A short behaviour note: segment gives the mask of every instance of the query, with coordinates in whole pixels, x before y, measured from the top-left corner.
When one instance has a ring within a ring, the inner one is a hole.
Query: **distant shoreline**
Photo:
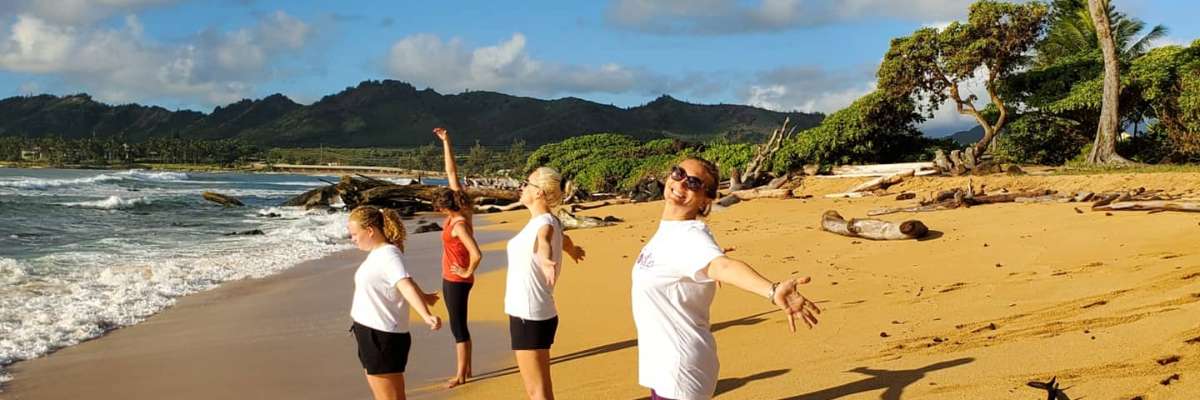
[[[0,161],[0,168],[29,169],[109,170],[145,169],[150,170],[184,172],[245,173],[290,173],[300,175],[311,175],[322,176],[348,174],[361,174],[375,176],[410,178],[422,178],[427,177],[444,178],[444,172],[402,169],[391,167],[338,165],[334,166],[291,164],[273,164],[259,163],[245,164],[231,167],[214,164],[145,163],[96,165],[90,164],[76,164],[54,165],[43,163]]]

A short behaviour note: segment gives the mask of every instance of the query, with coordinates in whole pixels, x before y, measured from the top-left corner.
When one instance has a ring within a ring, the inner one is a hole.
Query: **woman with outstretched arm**
[[[744,262],[726,256],[701,218],[707,215],[717,197],[718,171],[714,163],[693,156],[672,167],[664,188],[664,209],[658,230],[641,251],[632,269],[632,308],[638,338],[639,384],[651,390],[650,398],[656,400],[681,400],[708,399],[713,396],[718,380],[718,363],[715,340],[711,331],[709,310],[716,294],[716,282],[722,282],[762,296],[786,313],[792,332],[797,317],[810,327],[817,323],[816,316],[820,311],[816,305],[797,291],[797,285],[809,282],[808,277],[778,281],[768,280]]]
[[[455,376],[446,381],[446,387],[451,388],[465,383],[472,375],[472,344],[468,324],[468,303],[470,292],[474,284],[474,274],[481,260],[481,252],[473,234],[473,203],[467,195],[457,176],[457,168],[452,152],[450,134],[445,128],[434,128],[433,133],[442,141],[445,172],[449,187],[436,191],[432,207],[445,216],[442,234],[443,251],[442,260],[443,294],[451,328],[455,341],[457,367]]]

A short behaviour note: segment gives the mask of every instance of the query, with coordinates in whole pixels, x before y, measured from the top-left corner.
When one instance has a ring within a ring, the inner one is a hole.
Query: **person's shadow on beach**
[[[637,346],[637,338],[599,346],[563,355],[552,357],[550,361],[551,365],[560,363],[622,350]],[[767,320],[764,316],[780,310],[771,310],[732,320],[712,324],[709,329],[713,332],[736,326],[746,326],[758,324]],[[476,381],[490,379],[517,373],[518,368],[514,366],[478,375],[472,380]],[[720,394],[720,382],[717,389]]]
[[[939,370],[954,367],[973,362],[975,358],[967,357],[938,363],[915,369],[894,371],[861,367],[856,368],[849,371],[869,375],[870,377],[838,386],[829,388],[814,392],[786,398],[780,400],[831,400],[855,394],[868,392],[886,388],[880,397],[881,400],[899,400],[906,387],[924,378],[928,373]]]
[[[771,378],[789,373],[790,369],[776,369],[738,378],[724,378],[719,380],[713,397],[717,397],[725,393],[739,388],[753,381]],[[650,400],[649,396],[636,399],[639,400]]]

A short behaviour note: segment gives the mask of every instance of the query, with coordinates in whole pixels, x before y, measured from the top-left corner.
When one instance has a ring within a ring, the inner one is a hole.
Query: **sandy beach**
[[[820,213],[832,209],[848,217],[864,217],[868,209],[900,205],[892,196],[847,200],[823,199],[822,194],[842,191],[863,179],[809,179],[801,189],[814,199],[754,200],[714,213],[707,219],[719,243],[772,279],[810,275],[814,280],[802,290],[825,309],[818,327],[789,334],[785,319],[762,298],[728,286],[720,288],[712,311],[721,364],[718,399],[1039,399],[1047,393],[1027,385],[1056,377],[1071,399],[1184,399],[1200,397],[1200,217],[1190,213],[1092,212],[1079,203],[1001,204],[926,213],[889,215],[888,220],[920,219],[936,233],[923,241],[876,242],[839,236],[819,230]],[[352,273],[363,253],[346,252],[264,279],[231,283],[212,291],[190,296],[145,322],[35,360],[15,364],[2,398],[43,399],[85,396],[101,399],[168,398],[365,398],[369,396],[346,332]],[[561,323],[552,355],[555,393],[562,399],[627,399],[648,397],[649,391],[637,385],[636,338],[630,310],[630,268],[640,248],[657,228],[661,202],[595,208],[582,214],[623,218],[618,226],[569,232],[588,252],[584,263],[567,262],[556,291]],[[503,311],[503,239],[528,219],[526,210],[482,216],[492,224],[480,229],[487,253],[471,299],[473,337],[477,340],[476,380],[448,392],[433,386],[452,371],[453,353],[449,332],[430,333],[416,327],[408,377],[413,398],[518,399],[525,395],[508,350]],[[1200,190],[1200,173],[1157,173],[1066,176],[974,177],[989,189],[1049,188],[1063,191],[1144,188],[1183,192]],[[888,190],[920,193],[965,185],[967,178],[917,178]],[[408,260],[433,266],[439,256],[433,234],[413,238]],[[437,282],[436,272],[418,279],[427,289]]]

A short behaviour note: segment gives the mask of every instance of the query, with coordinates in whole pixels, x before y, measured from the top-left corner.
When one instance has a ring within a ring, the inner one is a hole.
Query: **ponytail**
[[[380,209],[383,219],[383,228],[382,230],[387,241],[396,246],[402,253],[404,250],[404,244],[406,237],[406,231],[401,218],[400,214],[397,210],[389,208]]]
[[[373,228],[382,234],[387,242],[397,247],[402,253],[404,250],[404,242],[406,238],[406,232],[398,210],[386,208],[381,208],[373,206],[360,206],[351,211],[349,219],[355,222],[361,227],[365,229]]]

